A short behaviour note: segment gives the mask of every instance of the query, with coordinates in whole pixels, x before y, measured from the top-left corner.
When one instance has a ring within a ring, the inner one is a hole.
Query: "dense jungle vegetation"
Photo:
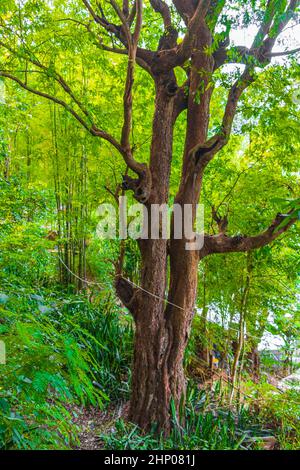
[[[0,11],[0,449],[210,449],[300,449],[300,388],[299,221],[300,82],[299,51],[299,2],[292,0],[161,1],[1,0]],[[118,210],[119,196],[126,194],[130,206],[138,201],[148,208],[152,203],[204,204],[204,247],[197,253],[183,250],[185,240],[169,240],[100,239],[97,233],[100,204],[111,203]]]

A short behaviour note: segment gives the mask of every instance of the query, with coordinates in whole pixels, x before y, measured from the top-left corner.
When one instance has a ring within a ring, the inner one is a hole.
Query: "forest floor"
[[[107,410],[102,410],[98,408],[86,408],[75,406],[72,411],[78,416],[74,419],[74,423],[80,428],[79,438],[80,444],[75,448],[78,450],[99,450],[103,449],[103,443],[101,439],[101,435],[115,432],[115,421],[126,415],[126,404],[120,404],[117,406],[110,406]]]
[[[88,408],[75,405],[70,409],[75,417],[73,423],[79,427],[79,444],[74,448],[77,450],[103,450],[105,445],[101,436],[105,435],[109,435],[116,432],[115,422],[122,417],[126,422],[128,407],[128,403],[111,403],[109,407],[104,410],[92,407]],[[198,388],[211,387],[214,380],[219,379],[221,373],[215,374],[211,370],[209,375],[204,369],[202,365],[201,380],[199,380],[199,372],[195,374],[198,379]],[[277,441],[275,437],[271,436],[266,438],[262,438],[262,449],[267,450],[271,450],[276,449]],[[272,374],[268,374],[268,382],[277,388],[279,378]],[[221,374],[226,384],[226,373]],[[272,428],[272,424],[268,427]]]
[[[73,448],[76,450],[104,450],[105,446],[104,442],[100,436],[112,434],[116,432],[115,422],[122,417],[126,419],[126,413],[127,404],[117,406],[117,408],[113,408],[103,411],[98,408],[84,408],[76,407],[72,410],[78,416],[74,419],[74,423],[80,428],[79,437],[79,444]],[[276,450],[278,445],[277,439],[273,436],[266,437],[261,437],[261,450]]]

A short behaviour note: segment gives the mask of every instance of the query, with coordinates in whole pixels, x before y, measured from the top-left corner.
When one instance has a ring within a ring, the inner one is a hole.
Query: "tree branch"
[[[159,51],[164,50],[171,50],[177,47],[177,43],[178,35],[178,31],[173,27],[170,8],[166,2],[162,0],[150,0],[151,5],[156,12],[160,14],[163,20],[164,26],[164,33],[161,37],[159,41],[158,49]]]
[[[129,14],[129,0],[123,0],[123,6],[122,10],[125,17],[128,18]]]
[[[187,92],[189,88],[189,80],[188,80],[179,88],[178,89],[174,98],[174,103],[173,122],[175,123],[178,117],[184,110],[188,108],[188,92]]]
[[[196,156],[196,164],[200,162],[199,166],[202,170],[206,165],[227,143],[231,133],[233,121],[235,116],[239,100],[243,92],[249,85],[255,81],[254,73],[255,63],[250,64],[252,65],[247,65],[241,77],[234,83],[229,92],[228,98],[223,119],[221,132],[210,139],[203,145],[198,145],[193,148],[190,153]],[[278,36],[290,19],[292,14],[299,3],[299,0],[291,0],[287,9],[285,17],[280,22],[275,33],[273,32],[272,37],[269,36],[262,42],[265,35],[269,33],[275,13],[275,9],[273,9],[273,1],[269,0],[267,8],[270,8],[269,15],[265,14],[264,20],[254,40],[250,50],[243,48],[239,49],[243,56],[247,57],[247,55],[252,56],[264,66],[269,61],[272,54],[272,49]],[[293,51],[298,53],[298,48]],[[261,45],[257,48],[257,44]]]
[[[265,11],[263,20],[257,33],[253,44],[253,47],[257,47],[261,45],[263,40],[268,33],[269,33],[276,11],[275,4],[274,0],[268,0]]]
[[[142,15],[143,5],[143,0],[135,0],[136,10],[136,22],[134,32],[131,36],[130,28],[126,19],[115,0],[110,0],[116,12],[121,19],[127,40],[128,48],[128,60],[126,81],[123,98],[124,116],[124,121],[122,129],[121,144],[123,151],[125,161],[129,168],[135,172],[140,178],[136,180],[126,177],[125,184],[123,185],[124,189],[133,189],[135,197],[140,202],[145,203],[150,195],[151,187],[151,174],[149,168],[144,164],[137,162],[133,157],[132,149],[130,143],[130,135],[132,127],[132,105],[133,99],[132,92],[134,80],[135,65],[136,61],[137,47],[141,31],[143,19]]]
[[[150,189],[151,180],[147,166],[134,160],[130,146],[129,138],[130,134],[132,117],[132,90],[134,67],[136,59],[137,45],[139,39],[142,23],[142,0],[136,0],[136,24],[133,36],[131,36],[130,28],[122,11],[118,9],[118,5],[112,0],[115,8],[123,22],[125,32],[127,39],[128,49],[126,53],[128,56],[128,69],[124,97],[124,121],[121,144],[111,135],[98,127],[93,121],[92,117],[88,111],[76,96],[62,76],[55,70],[53,70],[43,64],[29,51],[25,53],[21,54],[2,42],[0,44],[12,53],[13,55],[31,63],[37,67],[49,78],[53,78],[72,99],[83,113],[84,117],[64,100],[45,92],[43,92],[28,85],[27,80],[23,81],[12,73],[4,71],[0,72],[0,75],[13,81],[23,88],[32,93],[52,101],[66,109],[88,132],[94,136],[102,138],[110,143],[120,152],[128,167],[138,175],[138,180],[134,180],[134,186],[127,189],[133,189],[140,199],[144,201]],[[96,21],[102,23],[99,18],[88,2],[83,1]],[[89,30],[89,24],[84,26]]]
[[[277,52],[273,52],[266,55],[269,57],[276,57],[289,55],[296,54],[300,52],[300,47],[292,50]]]
[[[179,55],[183,54],[185,58],[188,51],[189,52],[194,43],[196,34],[199,29],[199,24],[203,21],[208,10],[210,6],[210,0],[207,1],[203,0],[199,0],[197,7],[193,16],[188,24],[188,30],[183,40],[179,52],[178,50]]]
[[[181,43],[175,47],[161,50],[153,57],[152,70],[157,74],[167,72],[178,66],[182,66],[192,55],[194,45],[197,38],[197,35],[201,28],[205,27],[205,22],[204,20],[211,1],[200,0],[192,17],[188,22],[187,27],[187,31]]]
[[[228,142],[232,127],[233,122],[236,112],[238,103],[241,96],[243,92],[249,85],[255,81],[254,74],[254,67],[246,67],[243,73],[240,78],[236,81],[230,90],[229,94],[222,123],[222,128],[223,146]]]
[[[150,3],[153,8],[156,12],[160,13],[163,19],[165,31],[168,31],[170,27],[171,29],[172,24],[171,15],[170,9],[166,2],[162,0],[150,0]]]
[[[125,48],[124,50],[122,49],[105,45],[101,36],[98,36],[98,42],[95,43],[97,47],[107,51],[124,55],[127,55],[129,47],[130,27],[136,15],[136,2],[127,18],[123,12],[115,1],[110,2],[117,13],[118,17],[121,19],[122,27],[109,22],[103,15],[101,17],[95,12],[90,3],[86,0],[82,0],[83,3],[95,22],[105,29],[107,32],[111,33],[122,43]],[[137,46],[136,57],[136,62],[152,76],[151,65],[154,54],[154,52]],[[91,31],[88,27],[89,32],[91,33]]]
[[[211,0],[209,9],[208,10],[207,14],[206,21],[211,31],[214,31],[217,24],[219,18],[225,6],[226,2],[226,0]]]
[[[124,26],[126,29],[126,33],[128,40],[128,58],[127,73],[126,82],[123,99],[124,111],[124,122],[123,126],[122,133],[121,143],[124,150],[128,155],[128,157],[131,157],[130,139],[130,134],[132,122],[132,92],[134,77],[134,73],[136,57],[137,45],[138,42],[142,24],[142,0],[136,0],[137,12],[137,21],[135,31],[132,37],[127,23],[125,17],[123,17],[124,22]],[[112,4],[116,3],[112,0]]]
[[[265,58],[269,58],[268,57],[272,50],[278,37],[284,29],[292,17],[296,9],[299,5],[299,0],[290,0],[289,4],[285,12],[285,15],[280,15],[280,20],[277,25],[275,15],[272,16],[273,24],[268,23],[267,33],[268,37],[266,38],[258,49],[256,55],[263,63]],[[256,37],[252,46],[252,50],[256,50],[255,49],[260,39],[259,34]],[[274,9],[276,11],[275,6]]]
[[[251,49],[243,46],[236,46],[228,50],[224,47],[220,47],[213,55],[215,62],[214,70],[216,70],[220,67],[225,64],[238,64],[251,65],[255,62],[257,66],[265,65],[265,61],[270,59],[270,58],[290,55],[300,53],[300,47],[291,50],[276,52],[264,52],[264,64],[258,60],[259,51],[251,52]]]
[[[118,4],[115,0],[109,0],[114,9],[118,16],[121,21],[123,30],[125,34],[127,45],[128,43],[128,47],[130,47],[132,38],[131,37],[130,27],[127,21],[127,19],[124,15]]]
[[[142,67],[145,70],[154,78],[153,75],[151,68],[149,64],[149,60],[147,58],[147,62],[143,59],[142,58],[144,54],[148,56],[149,58],[148,52],[151,53],[150,51],[144,50],[140,48],[137,48],[137,50],[136,63]],[[96,46],[105,51],[110,52],[121,55],[128,55],[128,49],[122,49],[105,45],[101,42],[96,42]]]
[[[230,89],[222,123],[221,131],[213,136],[203,144],[199,144],[192,148],[190,152],[190,157],[194,157],[195,164],[198,171],[203,172],[206,166],[213,158],[228,142],[231,132],[233,122],[240,97],[245,89],[255,80],[253,74],[253,66],[251,67],[247,67],[241,76]]]
[[[174,5],[177,11],[184,21],[185,21],[186,24],[193,15],[195,11],[195,8],[193,2],[189,0],[173,0],[172,2]]]
[[[90,114],[84,106],[83,104],[77,97],[63,77],[54,69],[50,69],[39,61],[37,58],[33,58],[33,55],[31,51],[28,51],[28,55],[22,55],[6,44],[0,41],[0,45],[17,57],[19,56],[26,61],[27,61],[38,67],[47,77],[52,78],[59,84],[62,88],[71,98],[90,121],[93,123],[92,116],[91,118]]]
[[[269,63],[272,57],[291,54],[299,52],[300,48],[289,51],[276,53],[272,53],[272,49],[278,37],[282,32],[292,17],[296,9],[299,5],[299,0],[290,0],[289,4],[284,15],[280,15],[281,19],[277,25],[276,22],[276,6],[274,0],[269,0],[265,12],[264,18],[252,44],[250,48],[239,46],[227,49],[222,45],[220,47],[214,54],[215,64],[215,70],[226,63],[240,63],[248,65],[253,64],[260,66],[264,66]]]
[[[138,298],[140,293],[139,289],[134,288],[129,282],[118,274],[117,275],[115,281],[115,286],[116,292],[118,296],[124,305],[130,312],[134,317],[137,310]]]
[[[92,135],[104,139],[114,146],[122,156],[129,168],[139,176],[138,180],[131,179],[131,185],[127,185],[126,189],[133,189],[137,199],[142,202],[146,199],[151,186],[151,175],[149,175],[150,171],[146,165],[135,161],[130,153],[124,150],[123,146],[119,144],[113,136],[93,124],[91,126],[71,107],[64,101],[56,97],[44,92],[42,92],[33,88],[12,74],[6,72],[0,71],[0,77],[7,78],[15,82],[24,89],[36,95],[49,100],[61,106],[65,109]]]
[[[208,255],[216,253],[245,252],[254,249],[260,248],[268,244],[278,238],[281,234],[285,232],[297,221],[297,217],[291,215],[293,211],[288,214],[278,214],[270,226],[265,231],[258,235],[254,236],[239,236],[229,237],[222,233],[215,236],[205,235],[203,248],[200,251],[200,259]],[[288,222],[284,224],[284,221],[289,217]]]

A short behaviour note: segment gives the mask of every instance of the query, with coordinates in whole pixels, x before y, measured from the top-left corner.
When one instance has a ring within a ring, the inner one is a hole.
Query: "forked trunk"
[[[139,241],[142,262],[141,289],[137,291],[134,301],[133,313],[136,325],[132,379],[132,393],[128,418],[146,430],[155,426],[160,430],[169,431],[171,420],[171,402],[173,398],[177,412],[185,394],[185,380],[183,368],[184,351],[188,340],[196,294],[197,280],[197,267],[198,259],[195,252],[185,251],[186,240],[155,240],[151,239]],[[151,204],[168,204],[174,118],[174,98],[170,92],[170,85],[173,76],[159,78],[156,83],[157,89],[155,113],[153,124],[153,135],[150,166],[153,180],[151,187],[155,188],[146,206],[148,210],[148,229],[151,225]],[[168,304],[164,300],[168,292]],[[184,200],[177,202],[184,204]]]
[[[199,256],[197,251],[190,251],[186,249],[187,238],[176,239],[173,235],[174,228],[172,222],[170,242],[163,240],[140,240],[140,247],[142,262],[141,286],[144,290],[137,293],[137,307],[134,313],[136,326],[132,390],[129,418],[145,430],[149,430],[153,425],[168,434],[171,424],[171,404],[173,400],[178,419],[180,405],[185,399],[185,379],[183,367],[184,355],[189,336],[192,321],[197,290],[197,275]],[[173,74],[156,80],[156,99],[150,164],[153,192],[147,204],[149,214],[151,204],[168,204],[169,194],[169,182],[172,154],[173,129],[175,109],[172,84]],[[193,208],[193,221],[201,189],[202,175],[201,171],[196,175],[190,171],[194,161],[189,157],[190,150],[197,144],[205,142],[207,135],[211,89],[202,94],[200,103],[194,103],[194,96],[201,81],[198,73],[192,72],[191,77],[185,155],[182,169],[181,184],[175,200],[182,210],[182,228],[184,217],[184,204],[191,204]],[[213,65],[204,53],[198,52],[193,59],[196,70],[203,63],[209,68]],[[167,292],[168,290],[168,302],[163,301]],[[150,227],[151,215],[148,216],[148,226]],[[204,44],[199,44],[200,51]]]
[[[132,379],[132,392],[129,415],[129,419],[136,423],[145,430],[155,428],[159,431],[163,430],[166,434],[170,430],[171,420],[171,403],[172,399],[178,416],[180,404],[184,402],[186,382],[183,367],[184,354],[188,339],[193,315],[193,307],[195,299],[197,276],[196,264],[187,259],[181,258],[179,252],[174,258],[173,273],[171,264],[171,287],[167,305],[155,297],[147,293],[143,293],[140,302],[140,311],[136,323],[133,372]],[[156,282],[164,284],[165,280],[162,275],[156,270]],[[152,264],[151,269],[155,269]]]

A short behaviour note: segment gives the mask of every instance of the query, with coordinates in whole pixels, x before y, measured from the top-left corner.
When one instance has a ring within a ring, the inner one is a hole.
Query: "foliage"
[[[0,308],[1,323],[0,328],[1,339],[6,343],[7,363],[3,368],[0,394],[1,400],[1,424],[0,447],[41,448],[68,447],[77,443],[76,438],[78,431],[75,426],[69,426],[73,418],[72,404],[78,403],[87,406],[102,406],[111,399],[118,400],[128,396],[129,370],[132,333],[127,320],[119,321],[120,310],[114,305],[114,299],[98,296],[94,306],[83,296],[67,296],[62,293],[41,289],[33,294],[32,290],[10,285],[7,294],[1,293],[2,304]]]
[[[300,407],[299,392],[293,390],[289,390],[279,393],[277,389],[271,386],[267,383],[261,383],[259,386],[249,383],[248,384],[247,390],[249,390],[253,397],[253,401],[257,400],[259,406],[255,408],[259,411],[258,416],[260,423],[268,423],[270,427],[275,430],[275,435],[278,440],[280,449],[291,450],[298,450],[300,443],[300,431],[299,427],[300,413]]]
[[[243,450],[253,448],[260,438],[269,434],[269,431],[262,428],[251,413],[243,408],[236,413],[216,404],[220,399],[218,386],[213,392],[208,393],[204,390],[200,391],[194,385],[190,384],[187,395],[187,400],[184,419],[185,425],[180,425],[177,420],[176,413],[173,413],[173,422],[174,426],[169,437],[165,439],[162,434],[159,438],[154,432],[146,435],[141,432],[138,427],[120,420],[115,423],[115,430],[110,434],[100,436],[106,449],[147,450],[167,449],[188,450]]]

